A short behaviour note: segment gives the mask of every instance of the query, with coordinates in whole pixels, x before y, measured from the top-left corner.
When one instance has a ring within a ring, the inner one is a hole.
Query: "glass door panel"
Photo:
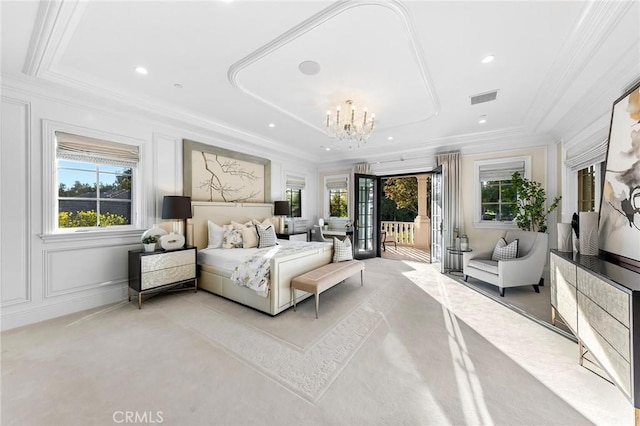
[[[376,257],[379,253],[378,240],[379,242],[378,222],[378,190],[379,180],[377,176],[356,174],[354,179],[355,188],[354,195],[355,208],[354,233],[354,258],[361,259]]]

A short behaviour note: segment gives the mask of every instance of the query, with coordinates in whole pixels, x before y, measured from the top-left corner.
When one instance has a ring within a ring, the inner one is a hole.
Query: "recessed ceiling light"
[[[314,75],[318,74],[320,70],[320,66],[317,62],[309,60],[308,61],[304,61],[300,63],[298,67],[301,73],[305,74],[306,75]]]
[[[480,117],[478,121],[479,124],[483,124],[487,122],[486,116],[484,115],[480,116]]]
[[[273,128],[275,127],[275,124],[274,123],[270,123],[269,122],[268,127]]]
[[[135,70],[136,72],[143,75],[147,75],[148,74],[148,70],[145,68],[141,66],[139,66],[135,68]]]
[[[389,136],[387,139],[390,141],[394,139],[393,136]]]
[[[486,64],[492,62],[495,58],[495,56],[493,55],[489,55],[487,56],[486,56],[480,61],[484,64]]]
[[[332,149],[330,147],[326,147],[325,149],[326,151],[330,151]]]

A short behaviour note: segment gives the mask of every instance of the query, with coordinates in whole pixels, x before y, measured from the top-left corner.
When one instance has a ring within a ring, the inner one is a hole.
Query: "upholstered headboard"
[[[244,223],[252,219],[264,220],[273,216],[273,204],[251,203],[233,203],[192,201],[192,218],[187,221],[187,244],[194,245],[199,249],[203,249],[207,247],[208,239],[208,227],[207,221],[209,220],[219,225],[227,224],[233,221],[240,223]]]

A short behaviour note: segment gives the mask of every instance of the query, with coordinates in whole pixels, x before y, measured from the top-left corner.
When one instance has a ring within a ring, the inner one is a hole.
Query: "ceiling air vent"
[[[475,95],[474,95],[470,97],[471,101],[471,105],[492,101],[496,100],[497,94],[497,90],[495,90],[488,92]]]

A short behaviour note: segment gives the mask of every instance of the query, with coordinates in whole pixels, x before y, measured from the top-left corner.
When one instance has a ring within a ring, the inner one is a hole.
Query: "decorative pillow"
[[[351,243],[349,236],[342,241],[335,237],[334,236],[333,242],[334,248],[333,263],[337,263],[343,261],[353,260],[353,255]]]
[[[247,227],[252,227],[254,226],[251,220],[243,224],[241,224],[237,222],[231,221],[231,226],[234,228],[232,229],[241,230]]]
[[[254,225],[259,225],[266,228],[268,226],[273,224],[272,220],[271,218],[267,218],[262,221],[256,219],[252,219],[253,226]]]
[[[508,244],[507,244],[503,237],[496,244],[492,257],[492,260],[498,261],[512,259],[516,258],[518,253],[518,246],[519,240],[517,239]]]
[[[259,238],[255,226],[243,228],[241,232],[242,234],[242,244],[243,248],[253,248],[258,246]]]
[[[269,225],[265,227],[259,225],[255,225],[255,229],[257,233],[258,237],[258,248],[263,248],[275,246],[277,238],[276,235],[275,230],[273,225]]]
[[[491,260],[498,260],[497,258],[499,250],[507,246],[507,243],[505,239],[504,238],[500,238],[497,242],[495,246],[494,245],[494,249]]]
[[[243,248],[242,231],[235,229],[225,229],[222,244],[222,248],[226,249],[239,248]]]
[[[208,243],[207,248],[221,248],[225,230],[226,229],[208,220]]]

